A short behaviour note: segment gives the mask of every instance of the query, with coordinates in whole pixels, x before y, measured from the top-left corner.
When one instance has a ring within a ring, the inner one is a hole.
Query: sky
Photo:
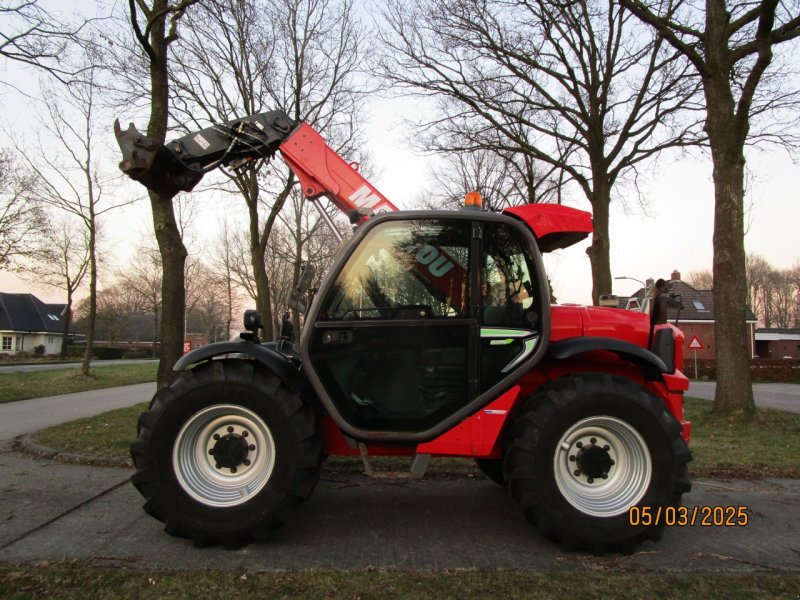
[[[697,152],[690,156],[663,156],[648,177],[642,189],[647,202],[646,207],[640,206],[633,189],[622,190],[611,212],[611,266],[613,276],[637,279],[668,277],[673,270],[679,270],[684,277],[694,270],[712,269],[713,201],[710,156]],[[749,151],[747,158],[751,176],[748,183],[748,230],[745,241],[747,251],[763,255],[774,267],[787,268],[800,260],[797,226],[800,220],[800,167],[783,151]],[[414,152],[404,142],[402,120],[416,106],[406,99],[374,99],[365,118],[367,126],[367,143],[377,175],[371,182],[400,208],[409,207],[429,182],[429,169],[434,159]],[[588,240],[546,257],[546,266],[558,301],[564,303],[591,303],[591,274],[586,253]],[[133,248],[147,236],[152,228],[147,201],[109,216],[105,226],[106,247],[110,263],[122,266],[131,259]],[[9,135],[31,137],[37,126],[31,103],[9,88],[0,89],[0,147],[10,147]],[[201,248],[214,238],[217,226],[225,215],[241,213],[241,206],[209,194],[197,197],[197,223],[192,234],[195,248]],[[0,272],[0,292],[33,292],[46,301],[63,302],[62,295],[47,288],[38,287],[7,272]],[[34,73],[6,65],[0,78],[22,85],[35,86]],[[641,286],[635,280],[615,280],[613,294],[630,295]],[[566,202],[578,209],[590,210],[589,204],[579,191]],[[110,149],[116,148],[110,121],[103,142]],[[104,158],[112,170],[119,159],[113,150]],[[119,114],[124,125],[133,115]],[[143,130],[144,121],[136,123]]]

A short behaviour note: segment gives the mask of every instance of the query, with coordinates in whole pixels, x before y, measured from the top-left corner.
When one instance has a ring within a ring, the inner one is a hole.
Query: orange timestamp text
[[[638,506],[631,507],[628,511],[628,521],[631,526],[693,526],[697,525],[705,527],[742,527],[748,525],[749,519],[748,507],[744,505],[734,506],[710,506],[668,506],[664,507]]]

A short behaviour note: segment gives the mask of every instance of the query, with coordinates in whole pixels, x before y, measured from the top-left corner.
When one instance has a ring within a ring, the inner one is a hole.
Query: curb
[[[50,459],[65,463],[107,467],[114,468],[125,468],[130,469],[134,466],[131,458],[124,459],[115,463],[110,463],[106,461],[88,456],[77,454],[59,451],[43,445],[34,439],[35,433],[19,436],[13,440],[13,447],[19,451],[28,454],[41,458]]]

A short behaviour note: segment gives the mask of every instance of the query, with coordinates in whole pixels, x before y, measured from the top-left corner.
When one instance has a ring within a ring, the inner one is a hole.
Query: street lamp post
[[[647,312],[648,302],[649,301],[648,294],[650,290],[645,282],[638,279],[626,276],[618,276],[613,279],[618,280],[630,280],[634,281],[638,283],[642,286],[643,290],[643,301],[639,308],[637,312]],[[630,306],[630,299],[629,304]]]

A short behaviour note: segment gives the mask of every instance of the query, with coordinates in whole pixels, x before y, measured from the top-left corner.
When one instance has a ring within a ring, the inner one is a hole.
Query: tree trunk
[[[177,375],[171,368],[183,356],[184,330],[185,288],[184,274],[187,251],[182,241],[175,217],[171,198],[162,198],[151,191],[150,195],[154,226],[161,254],[163,274],[162,281],[162,291],[160,341],[160,359],[157,379],[158,387],[168,385]]]
[[[714,407],[715,412],[755,410],[750,371],[751,345],[746,326],[747,289],[744,242],[744,172],[745,162],[743,147],[746,136],[736,118],[734,111],[735,103],[724,71],[717,76],[717,81],[707,83],[705,87],[708,112],[706,127],[711,148],[715,189],[715,214],[713,240],[714,248],[713,267],[717,380]]]
[[[59,355],[59,359],[63,361],[67,356],[67,349],[69,333],[69,329],[71,325],[72,307],[72,292],[69,282],[67,288],[67,303],[64,314],[64,323],[62,337],[62,344]]]
[[[152,305],[153,314],[152,333],[152,343],[151,347],[152,357],[153,359],[159,355],[158,350],[158,336],[159,330],[158,321],[159,321],[158,317],[159,303],[154,301]]]
[[[610,264],[610,250],[609,227],[610,187],[601,182],[600,178],[595,177],[592,198],[593,219],[594,227],[591,246],[586,251],[590,260],[592,279],[592,303],[598,306],[600,295],[612,293],[612,282]]]
[[[85,351],[81,368],[81,373],[84,377],[88,377],[89,373],[94,341],[96,325],[97,305],[97,270],[96,247],[96,232],[94,216],[92,208],[93,204],[90,199],[91,223],[89,230],[89,257],[90,261],[89,274],[89,299],[88,322]]]
[[[185,261],[188,254],[182,240],[175,216],[171,197],[162,196],[151,191],[149,193],[154,229],[162,260],[162,311],[160,339],[161,343],[157,383],[159,387],[168,385],[177,375],[171,368],[183,354],[185,293]],[[147,136],[164,144],[168,127],[169,93],[168,48],[170,41],[166,28],[168,1],[156,0],[153,4],[150,26],[150,47],[151,109]]]

